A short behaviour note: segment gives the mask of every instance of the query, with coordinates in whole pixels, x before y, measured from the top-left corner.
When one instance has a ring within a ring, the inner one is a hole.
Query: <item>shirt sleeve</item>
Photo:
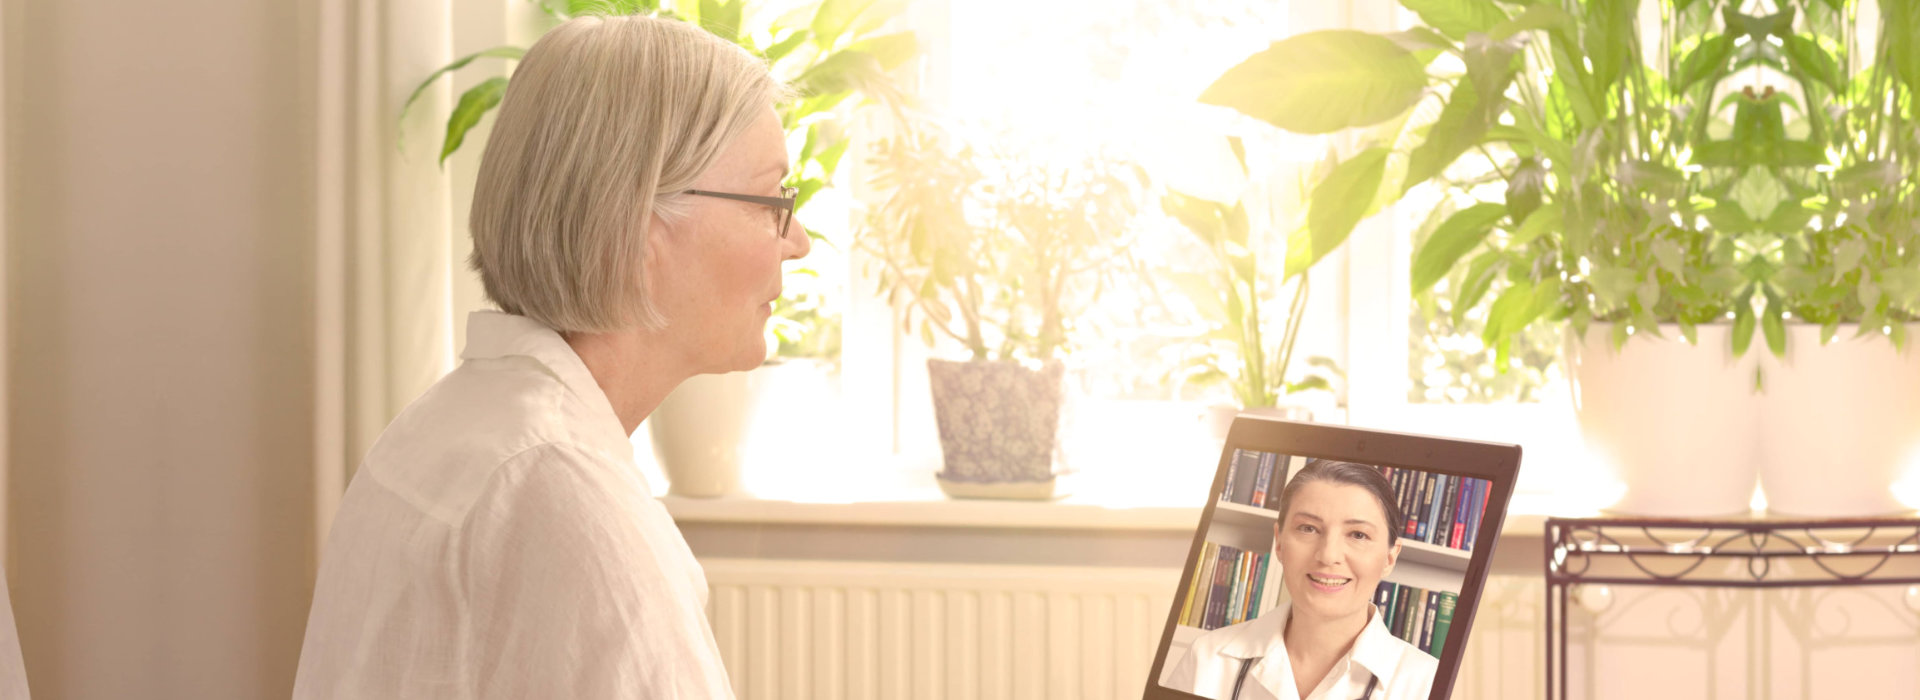
[[[732,693],[690,572],[671,570],[692,561],[668,550],[686,546],[668,524],[662,534],[648,529],[645,508],[658,506],[622,479],[639,479],[631,469],[569,445],[544,445],[519,454],[497,472],[462,524],[459,567],[470,614],[469,648],[465,650],[477,698],[565,697],[586,700],[641,698],[733,698]]]

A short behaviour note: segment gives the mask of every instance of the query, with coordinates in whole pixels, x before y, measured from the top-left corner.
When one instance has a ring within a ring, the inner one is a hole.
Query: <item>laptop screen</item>
[[[1153,667],[1146,697],[1256,700],[1275,697],[1380,698],[1407,700],[1448,697],[1518,465],[1518,447],[1243,417],[1236,422],[1222,455]]]

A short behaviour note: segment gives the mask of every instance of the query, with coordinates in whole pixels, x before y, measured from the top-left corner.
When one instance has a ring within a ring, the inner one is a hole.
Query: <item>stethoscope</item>
[[[1242,659],[1242,663],[1230,700],[1239,700],[1242,689],[1252,663],[1263,657]],[[1357,700],[1368,700],[1373,694],[1378,682],[1378,677],[1369,673],[1369,682],[1362,694]]]

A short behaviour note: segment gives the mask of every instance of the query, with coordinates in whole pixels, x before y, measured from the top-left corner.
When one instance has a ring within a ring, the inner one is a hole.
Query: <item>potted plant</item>
[[[1200,384],[1223,382],[1231,388],[1236,404],[1210,407],[1208,419],[1213,434],[1223,441],[1234,415],[1247,411],[1291,419],[1310,419],[1312,412],[1300,404],[1282,405],[1284,398],[1303,391],[1334,391],[1332,379],[1343,376],[1334,360],[1320,355],[1307,359],[1307,364],[1322,371],[1287,381],[1308,299],[1309,278],[1307,269],[1287,266],[1279,280],[1268,279],[1272,266],[1260,264],[1267,247],[1250,219],[1247,197],[1235,202],[1217,202],[1170,189],[1161,199],[1162,210],[1181,224],[1205,251],[1203,270],[1174,270],[1168,276],[1207,327],[1195,340],[1183,383]],[[1276,282],[1283,287],[1292,284],[1284,314],[1262,313],[1263,290]],[[1244,144],[1237,138],[1228,139],[1244,176],[1247,172]],[[1297,256],[1288,262],[1298,266],[1304,260]],[[1265,190],[1256,184],[1250,191]]]
[[[1920,157],[1920,134],[1913,130],[1920,113],[1920,58],[1907,41],[1920,26],[1920,14],[1911,3],[1881,2],[1876,42],[1857,44],[1858,2],[1786,4],[1778,14],[1759,18],[1726,12],[1727,33],[1767,39],[1751,63],[1771,70],[1749,72],[1736,123],[1753,125],[1704,153],[1707,169],[1741,178],[1746,200],[1767,212],[1721,224],[1761,232],[1774,243],[1763,260],[1767,337],[1775,352],[1761,358],[1760,479],[1771,510],[1804,517],[1903,512],[1920,504],[1900,502],[1891,487],[1920,453],[1920,356],[1908,344],[1920,323],[1920,240],[1916,240],[1916,159]]]
[[[1877,322],[1898,344],[1914,308],[1910,296],[1885,296],[1882,279],[1907,294],[1911,189],[1887,188],[1850,198],[1827,182],[1842,172],[1857,186],[1911,181],[1888,169],[1912,162],[1889,152],[1913,140],[1859,129],[1901,122],[1900,109],[1912,103],[1905,42],[1885,40],[1877,67],[1853,77],[1835,55],[1854,6],[1827,2],[1782,3],[1780,12],[1752,17],[1735,2],[1672,0],[1662,6],[1665,60],[1643,65],[1637,2],[1536,3],[1514,12],[1489,2],[1461,14],[1460,3],[1408,3],[1428,25],[1391,36],[1328,33],[1247,61],[1209,90],[1211,99],[1294,128],[1327,130],[1379,122],[1423,100],[1421,78],[1440,80],[1447,92],[1435,122],[1375,148],[1406,157],[1402,182],[1395,187],[1371,148],[1340,166],[1366,185],[1386,178],[1391,201],[1420,183],[1436,183],[1447,197],[1420,236],[1410,280],[1417,298],[1449,295],[1455,322],[1471,309],[1485,311],[1484,339],[1504,368],[1515,335],[1536,324],[1565,322],[1580,419],[1590,445],[1623,469],[1629,492],[1617,509],[1660,516],[1745,512],[1761,457],[1769,411],[1755,391],[1767,376],[1748,347],[1758,335],[1775,355],[1785,354],[1792,318],[1813,319],[1828,337],[1849,319]],[[1265,71],[1323,55],[1316,84],[1282,86]],[[1898,3],[1885,17],[1883,37],[1910,36],[1910,10]],[[1776,77],[1779,85],[1754,85],[1754,75]],[[1830,152],[1857,159],[1852,164],[1828,162]],[[1327,228],[1325,239],[1336,244],[1345,232]],[[1854,226],[1835,224],[1851,211]]]
[[[872,210],[857,244],[877,262],[881,290],[905,311],[901,322],[930,346],[943,343],[965,354],[965,360],[929,359],[928,369],[944,464],[936,479],[947,494],[964,497],[1049,498],[1055,494],[1058,435],[1066,356],[1074,344],[1075,318],[1093,299],[1114,268],[1109,263],[1124,253],[1123,236],[1145,178],[1135,166],[1093,156],[1072,164],[1055,164],[960,141],[951,131],[922,122],[905,122],[896,133],[876,143],[872,182],[885,201]]]
[[[789,185],[798,189],[796,208],[804,211],[815,196],[830,187],[850,141],[844,128],[854,109],[871,99],[897,105],[907,100],[889,75],[919,52],[913,33],[883,31],[902,9],[899,3],[825,0],[778,15],[762,31],[744,32],[755,9],[745,0],[663,3],[658,0],[533,0],[556,22],[578,16],[647,14],[674,17],[697,25],[766,59],[775,76],[789,83],[801,98],[777,107],[790,141],[799,145]],[[755,372],[693,376],[676,388],[647,420],[657,458],[669,479],[673,496],[716,497],[739,489],[739,450],[765,384],[772,380],[764,368]],[[784,359],[815,363],[838,356],[839,322],[823,299],[832,292],[828,285],[807,283],[820,278],[816,258],[793,269],[796,281],[776,303],[769,329],[770,366]],[[463,93],[448,118],[439,158],[443,164],[505,93],[508,77],[491,77]],[[465,56],[432,73],[409,97],[401,113],[442,76],[484,58],[519,59],[526,49],[505,45]],[[805,231],[815,242],[831,247],[837,243],[816,230]]]

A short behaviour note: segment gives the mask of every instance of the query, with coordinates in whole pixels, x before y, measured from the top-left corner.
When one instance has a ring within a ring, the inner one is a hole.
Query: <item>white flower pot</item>
[[[1900,353],[1887,338],[1876,333],[1856,338],[1857,326],[1843,326],[1830,344],[1820,345],[1818,325],[1790,325],[1786,358],[1777,358],[1759,348],[1765,388],[1760,431],[1760,480],[1771,512],[1818,517],[1882,515],[1910,510],[1893,495],[1892,485],[1909,468],[1920,468],[1920,350],[1910,345]],[[1910,324],[1907,337],[1920,339],[1920,324]]]
[[[740,455],[760,381],[760,371],[695,375],[676,387],[647,418],[655,457],[669,481],[669,495],[704,498],[718,497],[738,492],[740,485]]]
[[[1592,323],[1584,339],[1569,336],[1567,357],[1578,421],[1590,452],[1613,469],[1626,487],[1624,497],[1609,510],[1627,514],[1658,517],[1698,517],[1748,513],[1757,478],[1760,397],[1753,392],[1754,372],[1765,345],[1755,344],[1741,359],[1732,357],[1728,325],[1698,326],[1698,345],[1688,345],[1673,325],[1662,325],[1660,339],[1637,333],[1617,352],[1610,347],[1611,323]]]

